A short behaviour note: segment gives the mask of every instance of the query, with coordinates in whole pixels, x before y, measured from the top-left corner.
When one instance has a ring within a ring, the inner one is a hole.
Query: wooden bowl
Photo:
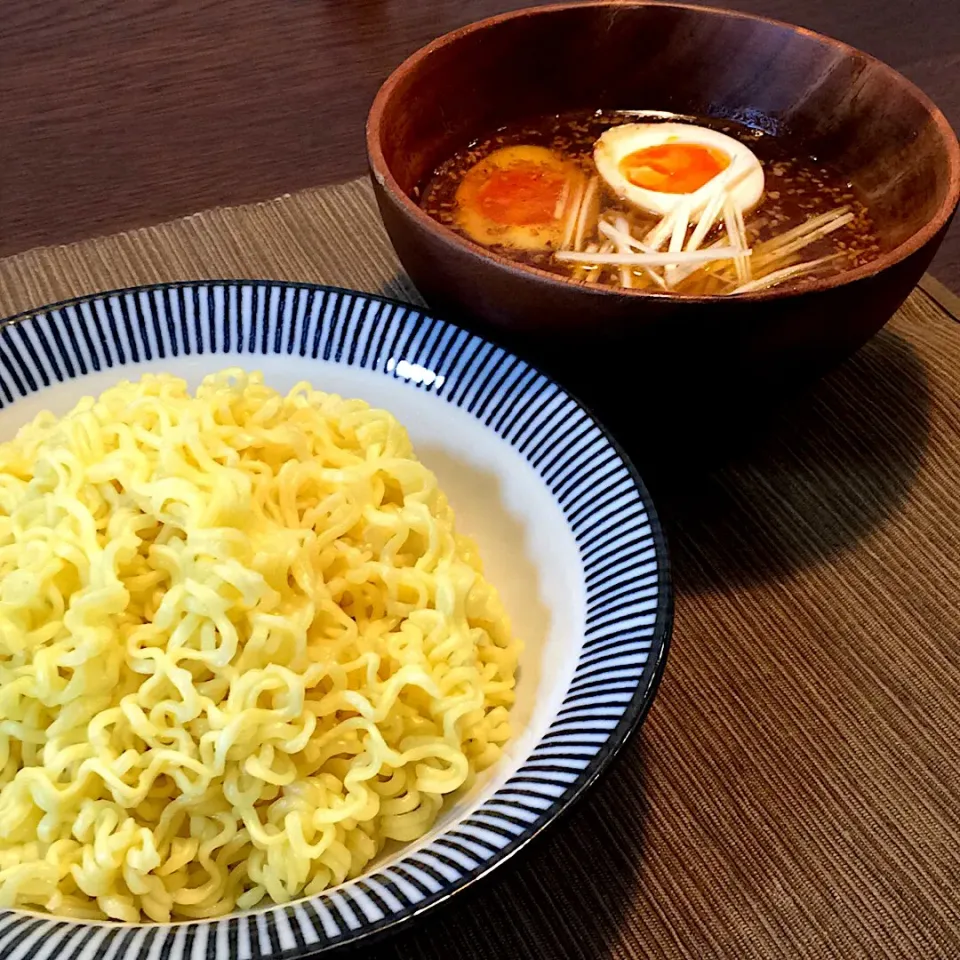
[[[368,116],[367,141],[372,180],[386,229],[406,270],[431,306],[449,318],[483,328],[552,371],[618,427],[634,422],[639,401],[652,400],[669,413],[668,432],[696,427],[699,433],[811,381],[854,351],[883,326],[921,277],[949,225],[960,195],[960,145],[943,115],[920,90],[893,69],[856,49],[799,27],[728,11],[660,3],[600,2],[546,6],[499,16],[448,34],[411,56],[383,85]],[[733,119],[802,142],[810,153],[842,170],[859,186],[878,226],[884,253],[871,264],[799,287],[727,297],[687,298],[569,282],[541,270],[517,265],[455,234],[422,212],[410,195],[440,162],[469,142],[512,120],[579,108],[649,109]]]

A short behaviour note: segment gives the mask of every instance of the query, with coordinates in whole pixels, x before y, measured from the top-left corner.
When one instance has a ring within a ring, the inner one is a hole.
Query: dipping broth
[[[581,111],[506,126],[445,160],[415,192],[415,198],[431,217],[502,256],[578,281],[681,295],[712,295],[750,292],[843,273],[877,258],[881,249],[870,213],[847,178],[785,140],[731,121],[657,113]]]

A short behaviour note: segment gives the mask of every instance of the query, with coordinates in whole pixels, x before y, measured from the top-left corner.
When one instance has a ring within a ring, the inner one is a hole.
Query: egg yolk
[[[523,226],[548,223],[556,219],[558,208],[567,179],[565,172],[532,162],[518,162],[505,167],[493,168],[476,192],[475,207],[487,219],[497,223]]]
[[[696,143],[675,142],[656,145],[635,151],[622,159],[619,166],[622,173],[635,186],[655,192],[677,194],[686,194],[696,191],[729,166],[730,158],[720,150]]]

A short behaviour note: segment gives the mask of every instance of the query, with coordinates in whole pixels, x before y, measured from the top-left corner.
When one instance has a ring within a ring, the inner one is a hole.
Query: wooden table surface
[[[213,206],[268,198],[303,187],[342,180],[363,172],[362,123],[376,88],[404,57],[434,36],[467,22],[525,4],[522,0],[197,0],[4,0],[0,24],[0,255],[153,223]],[[922,86],[960,128],[960,4],[946,0],[907,0],[878,4],[871,0],[805,0],[728,0],[722,5],[799,22],[845,40],[888,61]],[[953,290],[960,291],[960,226],[954,226],[932,271]]]

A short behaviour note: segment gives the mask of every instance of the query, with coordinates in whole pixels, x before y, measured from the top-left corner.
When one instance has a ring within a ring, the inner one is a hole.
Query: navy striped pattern
[[[197,354],[286,354],[327,360],[381,373],[469,412],[527,459],[560,505],[579,548],[587,599],[582,655],[553,724],[515,774],[470,815],[449,827],[432,841],[346,885],[307,900],[212,921],[168,925],[85,924],[11,911],[0,912],[0,956],[7,960],[270,960],[303,956],[372,934],[446,897],[493,866],[536,833],[592,781],[644,715],[664,663],[672,610],[664,541],[640,480],[605,431],[558,385],[501,347],[404,305],[345,290],[268,282],[217,282],[136,288],[63,304],[0,324],[0,407],[45,387],[93,372]]]

